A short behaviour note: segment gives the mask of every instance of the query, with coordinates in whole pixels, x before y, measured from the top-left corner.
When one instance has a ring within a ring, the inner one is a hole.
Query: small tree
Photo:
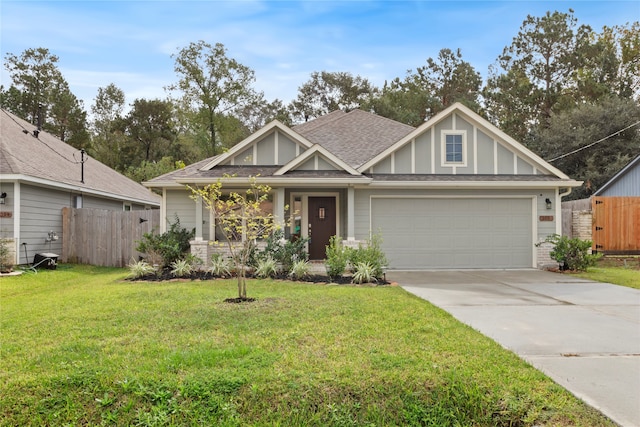
[[[223,180],[231,177],[226,175],[222,179],[201,189],[189,187],[194,199],[201,198],[206,207],[214,213],[217,223],[217,230],[223,234],[225,242],[214,242],[218,244],[226,244],[229,250],[238,281],[238,299],[247,299],[246,280],[246,273],[249,267],[251,255],[255,248],[256,240],[266,238],[281,227],[274,219],[273,214],[264,210],[263,204],[268,198],[272,188],[267,185],[258,185],[256,177],[249,177],[249,186],[244,192],[232,191],[227,193],[223,192]]]

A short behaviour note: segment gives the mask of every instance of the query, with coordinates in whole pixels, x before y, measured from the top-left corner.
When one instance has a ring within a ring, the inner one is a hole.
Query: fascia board
[[[397,182],[399,181],[374,181],[366,187],[369,188],[422,188],[426,189],[437,188],[462,188],[477,189],[481,188],[486,189],[516,189],[555,188],[578,187],[582,185],[583,181],[568,180],[570,181],[433,181],[429,182],[409,181]]]
[[[366,184],[372,182],[372,179],[360,175],[353,178],[297,178],[293,179],[289,177],[256,177],[256,183],[261,184],[266,184],[281,187],[299,187],[301,186],[324,187],[339,185],[345,185]],[[175,181],[179,184],[183,185],[206,185],[218,182],[218,180],[212,179],[198,178],[200,179],[187,179]],[[235,178],[220,178],[224,185],[245,185],[249,184],[249,178],[244,177],[242,178],[237,177]]]
[[[68,190],[84,194],[94,195],[106,198],[147,205],[160,207],[160,203],[142,199],[115,194],[93,189],[75,185],[67,184],[49,180],[23,175],[0,175],[0,181],[8,181],[26,183],[62,190]]]
[[[279,130],[292,139],[308,148],[312,147],[312,143],[277,120],[274,120],[249,136],[242,141],[235,145],[225,153],[215,157],[211,162],[199,169],[203,171],[209,170],[225,161],[234,155],[248,147],[271,131],[275,129]]]
[[[352,175],[357,176],[361,175],[358,171],[342,161],[326,149],[318,144],[314,144],[312,147],[297,157],[291,160],[291,161],[273,174],[276,176],[280,176],[302,164],[312,156],[317,153],[323,156],[336,167],[345,171]]]

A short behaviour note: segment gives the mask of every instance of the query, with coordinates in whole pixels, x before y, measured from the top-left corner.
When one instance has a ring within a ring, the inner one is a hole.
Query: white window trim
[[[467,132],[464,130],[441,130],[441,167],[467,167]],[[462,162],[450,162],[446,161],[446,135],[462,135]]]

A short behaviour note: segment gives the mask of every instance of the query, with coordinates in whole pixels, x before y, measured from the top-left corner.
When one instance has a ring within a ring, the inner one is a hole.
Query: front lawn
[[[611,426],[615,425],[519,358],[427,302],[393,286],[367,287],[319,285],[266,280],[249,282],[247,294],[258,302],[243,304],[224,303],[223,299],[236,296],[236,282],[229,280],[148,283],[123,281],[125,270],[63,265],[57,270],[0,279],[0,425],[161,425],[378,426],[399,425],[434,426]]]
[[[640,289],[640,257],[605,257],[600,259],[595,267],[590,267],[586,272],[574,273],[577,276],[597,281],[610,283],[633,288]]]

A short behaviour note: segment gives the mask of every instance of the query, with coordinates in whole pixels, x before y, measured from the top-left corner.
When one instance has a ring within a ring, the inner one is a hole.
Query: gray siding
[[[635,164],[635,166],[626,171],[627,172],[606,188],[599,196],[626,197],[640,197],[640,162]]]
[[[24,248],[20,248],[19,264],[32,263],[35,253],[52,252],[58,254],[62,254],[62,208],[73,206],[73,194],[69,192],[21,184],[21,205],[20,244],[27,243],[28,261],[24,255]],[[59,238],[49,244],[45,240],[50,231],[56,232]]]
[[[452,114],[419,135],[413,140],[413,159],[412,155],[412,142],[407,143],[372,166],[371,171],[375,173],[388,173],[407,174],[414,170],[416,174],[487,174],[528,175],[534,173],[534,168],[527,160],[516,155],[505,141],[496,140],[469,121],[456,114]],[[464,132],[465,138],[466,166],[458,165],[442,165],[443,146],[442,135],[448,131]]]
[[[166,194],[167,200],[167,205],[166,218],[161,218],[160,221],[166,221],[167,230],[170,224],[175,222],[176,215],[179,218],[181,226],[190,231],[196,227],[196,202],[190,198],[190,192],[185,189],[183,190],[167,190]],[[209,236],[210,216],[209,211],[203,202],[202,211],[203,226],[202,224],[203,239],[208,240]]]
[[[14,183],[8,182],[0,182],[0,193],[4,192],[8,194],[5,200],[5,204],[0,205],[0,212],[9,212],[12,216],[9,218],[0,218],[0,238],[14,238],[14,216],[15,212],[14,207],[15,198]]]
[[[83,198],[83,208],[99,209],[112,210],[123,210],[123,202],[115,200],[100,198],[84,195]]]
[[[278,133],[278,164],[282,165],[286,164],[292,160],[296,157],[296,148],[297,144],[287,137],[281,133]],[[300,149],[301,154],[304,150]]]

